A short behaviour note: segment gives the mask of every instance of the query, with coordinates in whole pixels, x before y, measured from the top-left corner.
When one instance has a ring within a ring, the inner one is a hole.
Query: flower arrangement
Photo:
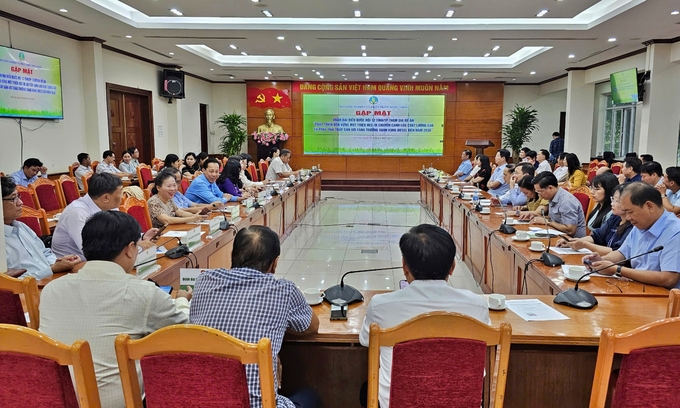
[[[286,133],[277,133],[265,132],[259,133],[254,131],[251,136],[258,144],[266,146],[272,145],[280,141],[285,141],[289,139],[289,135]]]

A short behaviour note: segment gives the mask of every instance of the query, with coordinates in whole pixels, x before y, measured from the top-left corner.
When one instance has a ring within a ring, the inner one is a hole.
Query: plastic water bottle
[[[476,190],[473,194],[472,200],[472,204],[473,206],[477,206],[479,203],[479,192],[477,191]]]

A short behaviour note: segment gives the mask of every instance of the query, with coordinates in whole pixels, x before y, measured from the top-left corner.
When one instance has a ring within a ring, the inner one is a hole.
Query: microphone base
[[[165,255],[168,258],[173,259],[177,259],[187,255],[190,253],[189,247],[186,245],[180,245],[167,251]]]
[[[516,233],[516,229],[514,227],[510,226],[505,223],[504,223],[499,227],[499,231],[504,234],[514,234]]]
[[[364,298],[360,291],[353,287],[345,284],[342,288],[340,285],[334,285],[325,290],[324,295],[325,300],[332,304],[341,305],[348,305],[355,302],[363,302]]]
[[[556,266],[560,266],[564,264],[564,262],[559,256],[552,254],[551,255],[548,251],[544,251],[546,252],[543,252],[540,259],[546,266],[552,267]]]
[[[597,305],[598,303],[597,299],[589,292],[579,289],[568,289],[558,294],[554,299],[554,303],[580,309],[590,309]]]
[[[229,229],[231,225],[228,221],[221,221],[219,227],[220,230],[225,231]]]

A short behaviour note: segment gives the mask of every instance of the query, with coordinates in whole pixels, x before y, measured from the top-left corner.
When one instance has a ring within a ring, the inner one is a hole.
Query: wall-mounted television
[[[16,49],[0,46],[0,117],[9,117],[44,119],[63,119],[63,107],[60,59]]]
[[[637,69],[635,68],[630,69],[614,73],[610,75],[611,94],[613,103],[615,104],[636,103],[639,101],[638,94],[638,82]]]

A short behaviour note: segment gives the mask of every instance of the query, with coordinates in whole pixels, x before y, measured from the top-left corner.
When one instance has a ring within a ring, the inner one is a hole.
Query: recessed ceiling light
[[[267,71],[267,74],[272,75],[272,72],[271,71]]]
[[[496,51],[500,49],[501,47],[498,45],[494,46],[494,48],[493,46],[492,51]]]
[[[417,75],[415,76],[419,75],[419,72],[415,72],[414,75]]]
[[[346,75],[344,74],[341,75],[342,77],[346,77]]]
[[[305,79],[303,77],[299,77],[300,81],[301,80]]]
[[[268,10],[262,10],[261,13],[267,17],[272,17],[272,13]]]
[[[616,40],[616,38],[614,37],[612,37],[608,39],[608,42],[615,42]]]
[[[363,54],[362,52],[362,56],[365,57],[368,55],[364,52]]]
[[[297,72],[296,74],[295,72],[294,76],[298,76]]]
[[[295,45],[295,49],[299,51],[302,51],[302,47],[299,45]]]
[[[63,13],[67,13],[68,11],[67,9],[63,8],[59,9],[59,11]]]
[[[436,81],[437,79],[438,78],[433,78],[433,81]]]
[[[169,11],[178,16],[182,16],[183,14],[182,12],[175,8],[170,9]]]
[[[416,76],[412,76],[412,79],[416,79],[417,77]]]
[[[489,53],[486,53],[485,52],[484,57],[488,57],[492,54]]]
[[[393,77],[393,74],[389,74],[389,77]]]
[[[369,75],[369,71],[365,71],[365,75]]]
[[[680,14],[680,11],[676,10],[673,11],[669,14],[673,15],[677,15]]]
[[[370,76],[366,75],[365,77],[366,79],[370,79]]]
[[[445,16],[448,18],[448,17],[452,17],[454,14],[454,10],[449,10],[447,11]]]
[[[312,69],[312,72],[314,73],[317,71],[314,69]]]
[[[575,58],[575,55],[574,54],[570,54],[569,53],[568,58]]]
[[[353,0],[353,2],[359,2],[359,0]]]
[[[361,45],[361,50],[366,50],[366,45]]]
[[[531,71],[530,74],[530,75],[534,75],[537,73],[535,71]]]
[[[169,55],[174,55],[174,52],[169,52]]]
[[[427,57],[430,55],[428,53],[424,53],[423,56],[423,57]]]
[[[511,79],[514,81],[516,81],[516,78]]]
[[[301,54],[304,58],[305,57],[308,55],[306,52],[301,52]]]
[[[344,80],[349,80],[346,78],[344,78]]]
[[[320,71],[316,71],[314,72],[318,75],[321,75]]]
[[[322,79],[324,79],[324,76],[322,75],[319,77]]]
[[[459,39],[455,37],[451,39],[453,40],[451,41],[456,41]]]
[[[355,10],[354,12],[354,16],[357,17],[361,17],[361,11],[359,10]]]
[[[133,38],[131,37],[133,36],[129,35],[124,36],[129,39],[129,38]]]
[[[430,45],[430,46],[427,47],[427,51],[432,51],[434,47]]]
[[[426,70],[426,73],[430,73],[432,71],[430,70]]]
[[[247,56],[248,54],[245,52],[241,52],[241,55]]]
[[[540,11],[536,16],[537,17],[542,17],[548,13],[550,11],[546,9],[544,9]]]
[[[441,77],[441,74],[438,74],[437,77]]]
[[[464,72],[463,75],[463,76],[467,76],[468,74],[468,72]]]
[[[237,49],[237,46],[232,44],[230,44],[229,47],[235,50]]]
[[[474,78],[471,80],[475,81],[478,79]]]
[[[267,76],[265,76],[264,79],[267,80],[270,78]]]
[[[230,76],[230,79],[234,79],[234,76]]]
[[[277,39],[280,40],[285,40],[285,37],[283,36],[278,36]]]
[[[210,68],[210,71],[214,71],[214,68]]]
[[[388,80],[389,81],[393,80],[393,78],[391,77],[389,77]]]
[[[250,0],[254,3],[257,3],[261,1],[259,0]]]

